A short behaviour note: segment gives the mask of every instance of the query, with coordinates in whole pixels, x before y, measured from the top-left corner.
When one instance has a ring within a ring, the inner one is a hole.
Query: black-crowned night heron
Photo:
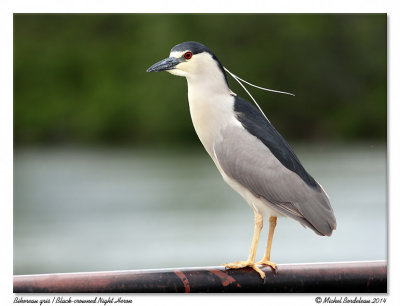
[[[296,220],[319,235],[330,236],[336,227],[335,217],[327,195],[323,189],[303,167],[292,149],[259,109],[230,90],[224,68],[214,54],[205,46],[196,42],[184,42],[172,48],[169,57],[151,66],[147,71],[152,72],[165,70],[172,74],[186,77],[188,86],[188,98],[193,125],[199,138],[226,182],[243,197],[254,211],[255,219],[255,228],[250,253],[247,260],[224,264],[226,268],[235,268],[252,267],[264,279],[265,273],[256,265],[267,265],[276,270],[276,264],[270,261],[271,246],[277,217],[287,216]],[[269,216],[269,231],[266,251],[262,260],[255,263],[256,250],[263,223],[263,216]]]

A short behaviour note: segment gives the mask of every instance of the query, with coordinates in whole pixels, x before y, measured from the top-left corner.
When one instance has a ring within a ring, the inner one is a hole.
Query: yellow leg
[[[254,231],[251,248],[249,256],[247,260],[248,261],[240,261],[226,264],[222,265],[228,268],[236,269],[240,268],[249,267],[253,268],[256,272],[258,272],[262,279],[263,278],[265,277],[265,273],[259,268],[255,265],[255,261],[256,251],[258,243],[261,230],[263,226],[263,218],[261,214],[259,214],[255,211],[254,210],[255,218],[255,224]]]
[[[272,243],[274,232],[276,225],[277,217],[270,216],[269,219],[269,231],[268,235],[267,248],[264,256],[262,260],[261,261],[256,263],[258,265],[267,265],[271,267],[272,269],[276,270],[276,264],[270,261],[270,256]]]

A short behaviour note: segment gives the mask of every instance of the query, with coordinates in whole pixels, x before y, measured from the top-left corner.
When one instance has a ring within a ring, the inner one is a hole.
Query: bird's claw
[[[263,280],[265,277],[265,273],[259,268],[258,268],[254,262],[246,261],[239,261],[230,263],[222,265],[226,268],[233,269],[238,269],[248,267],[254,269],[260,276]]]
[[[276,264],[270,261],[264,260],[262,260],[258,262],[257,261],[256,265],[269,266],[275,271],[277,270],[277,268]]]

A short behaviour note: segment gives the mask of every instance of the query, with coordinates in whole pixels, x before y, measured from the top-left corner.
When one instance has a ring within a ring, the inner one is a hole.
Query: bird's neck
[[[207,151],[212,158],[214,157],[213,148],[215,141],[219,137],[221,129],[231,120],[234,99],[230,90],[222,74],[220,76],[216,76],[206,79],[202,78],[198,79],[191,77],[187,77],[188,89],[188,97],[191,117],[194,127],[199,138]]]
[[[219,95],[230,94],[231,91],[226,80],[225,74],[220,70],[214,67],[214,69],[209,69],[209,71],[200,70],[200,68],[196,74],[186,76],[188,87],[189,93],[194,91],[198,94],[202,93],[207,96],[212,95]]]

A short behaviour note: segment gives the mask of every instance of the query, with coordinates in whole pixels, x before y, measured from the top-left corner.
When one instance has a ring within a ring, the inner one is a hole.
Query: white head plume
[[[268,121],[270,121],[268,119],[258,104],[254,98],[247,89],[241,82],[241,81],[251,86],[262,90],[269,91],[277,93],[285,94],[295,96],[293,93],[286,92],[275,90],[264,88],[253,84],[242,79],[231,72],[225,67],[223,67],[225,71],[229,73],[242,87],[251,98],[261,112]]]

